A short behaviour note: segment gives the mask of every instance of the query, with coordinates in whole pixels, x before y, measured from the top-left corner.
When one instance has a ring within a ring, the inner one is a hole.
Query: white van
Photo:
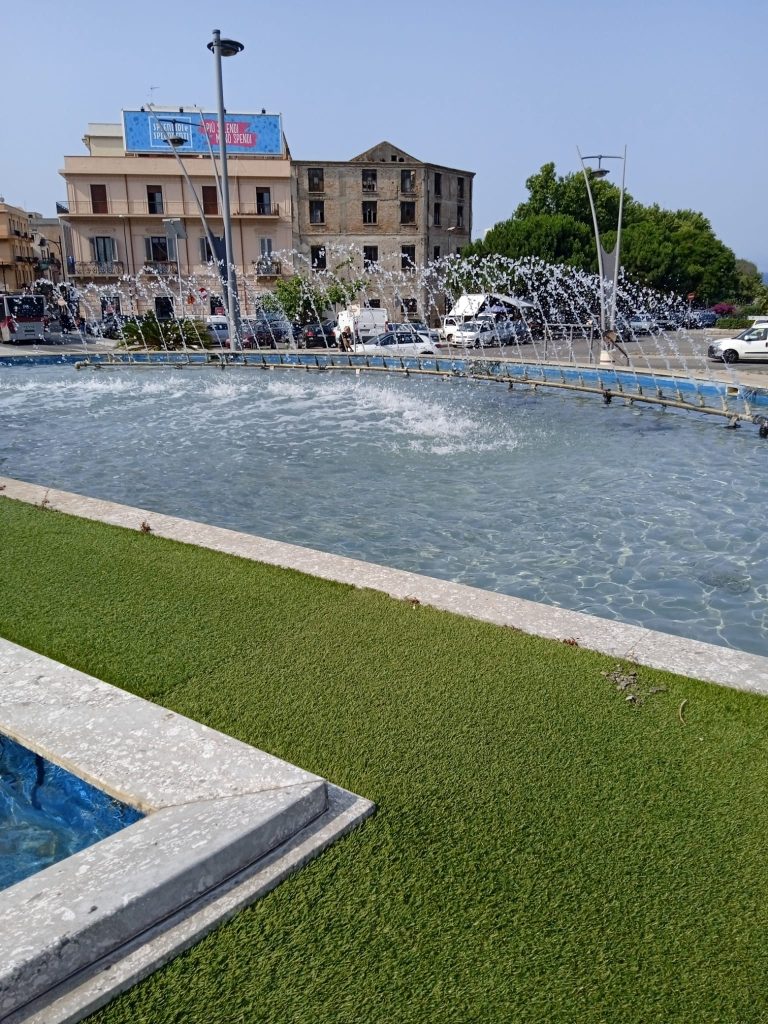
[[[358,305],[351,305],[346,309],[341,311],[337,318],[337,326],[334,330],[337,339],[347,326],[350,329],[354,343],[364,343],[386,332],[389,321],[389,316],[386,309],[380,308],[362,307]]]

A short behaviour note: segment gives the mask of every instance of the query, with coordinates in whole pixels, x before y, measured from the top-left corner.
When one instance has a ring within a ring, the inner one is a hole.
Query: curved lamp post
[[[583,157],[577,146],[577,150],[586,184],[592,217],[597,249],[599,284],[601,343],[601,361],[613,362],[610,349],[605,342],[610,341],[610,347],[615,346],[615,331],[617,289],[620,264],[620,250],[626,166],[626,145],[622,156],[600,154]],[[620,191],[616,243],[612,251],[606,251],[602,245],[594,200],[590,182],[591,178],[604,178],[610,171],[601,165],[604,160],[622,160],[622,178]],[[597,168],[589,167],[585,161],[598,160]],[[613,331],[614,339],[607,339],[606,335]]]
[[[219,140],[219,152],[221,172],[221,187],[226,259],[228,317],[230,329],[230,348],[239,349],[241,336],[239,308],[233,252],[227,157],[225,115],[221,61],[222,57],[232,57],[243,51],[245,45],[235,40],[221,38],[220,30],[214,29],[212,41],[207,44],[207,48],[212,52],[215,58],[218,110]]]

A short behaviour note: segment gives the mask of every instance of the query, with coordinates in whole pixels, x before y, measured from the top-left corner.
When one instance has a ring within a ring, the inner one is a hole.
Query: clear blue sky
[[[58,172],[64,154],[84,153],[81,138],[89,121],[119,121],[120,110],[153,99],[156,103],[215,105],[213,61],[205,46],[214,27],[246,44],[245,52],[224,64],[226,106],[231,111],[265,109],[282,113],[289,146],[296,159],[348,159],[385,138],[420,159],[475,171],[474,236],[509,216],[525,195],[525,178],[553,159],[560,174],[577,167],[576,145],[584,152],[616,152],[628,144],[628,189],[640,202],[703,211],[723,242],[768,271],[766,89],[768,5],[764,0],[615,0],[537,0],[533,4],[506,0],[394,0],[369,6],[357,0],[286,0],[272,4],[247,0],[139,0],[117,5],[94,0],[37,0],[36,4],[6,3],[2,21],[5,132],[0,158],[0,191],[8,201],[51,215],[65,188]]]

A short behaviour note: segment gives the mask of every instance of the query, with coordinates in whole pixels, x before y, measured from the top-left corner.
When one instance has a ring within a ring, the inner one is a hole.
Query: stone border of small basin
[[[371,813],[375,805],[289,763],[62,664],[0,639],[0,732],[146,814],[142,820],[0,892],[0,1020],[5,1024],[60,1024],[80,1020],[197,941],[205,933],[266,892]]]

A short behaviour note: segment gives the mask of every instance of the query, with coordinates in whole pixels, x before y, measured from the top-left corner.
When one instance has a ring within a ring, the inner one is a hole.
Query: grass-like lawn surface
[[[91,1019],[99,1024],[253,1022],[284,1024],[471,1022],[695,1022],[739,1024],[768,1020],[768,703],[765,699],[639,668],[639,688],[667,687],[635,708],[606,676],[617,664],[605,657],[378,595],[1,499],[0,634],[256,745],[376,801],[378,815],[264,899]]]

